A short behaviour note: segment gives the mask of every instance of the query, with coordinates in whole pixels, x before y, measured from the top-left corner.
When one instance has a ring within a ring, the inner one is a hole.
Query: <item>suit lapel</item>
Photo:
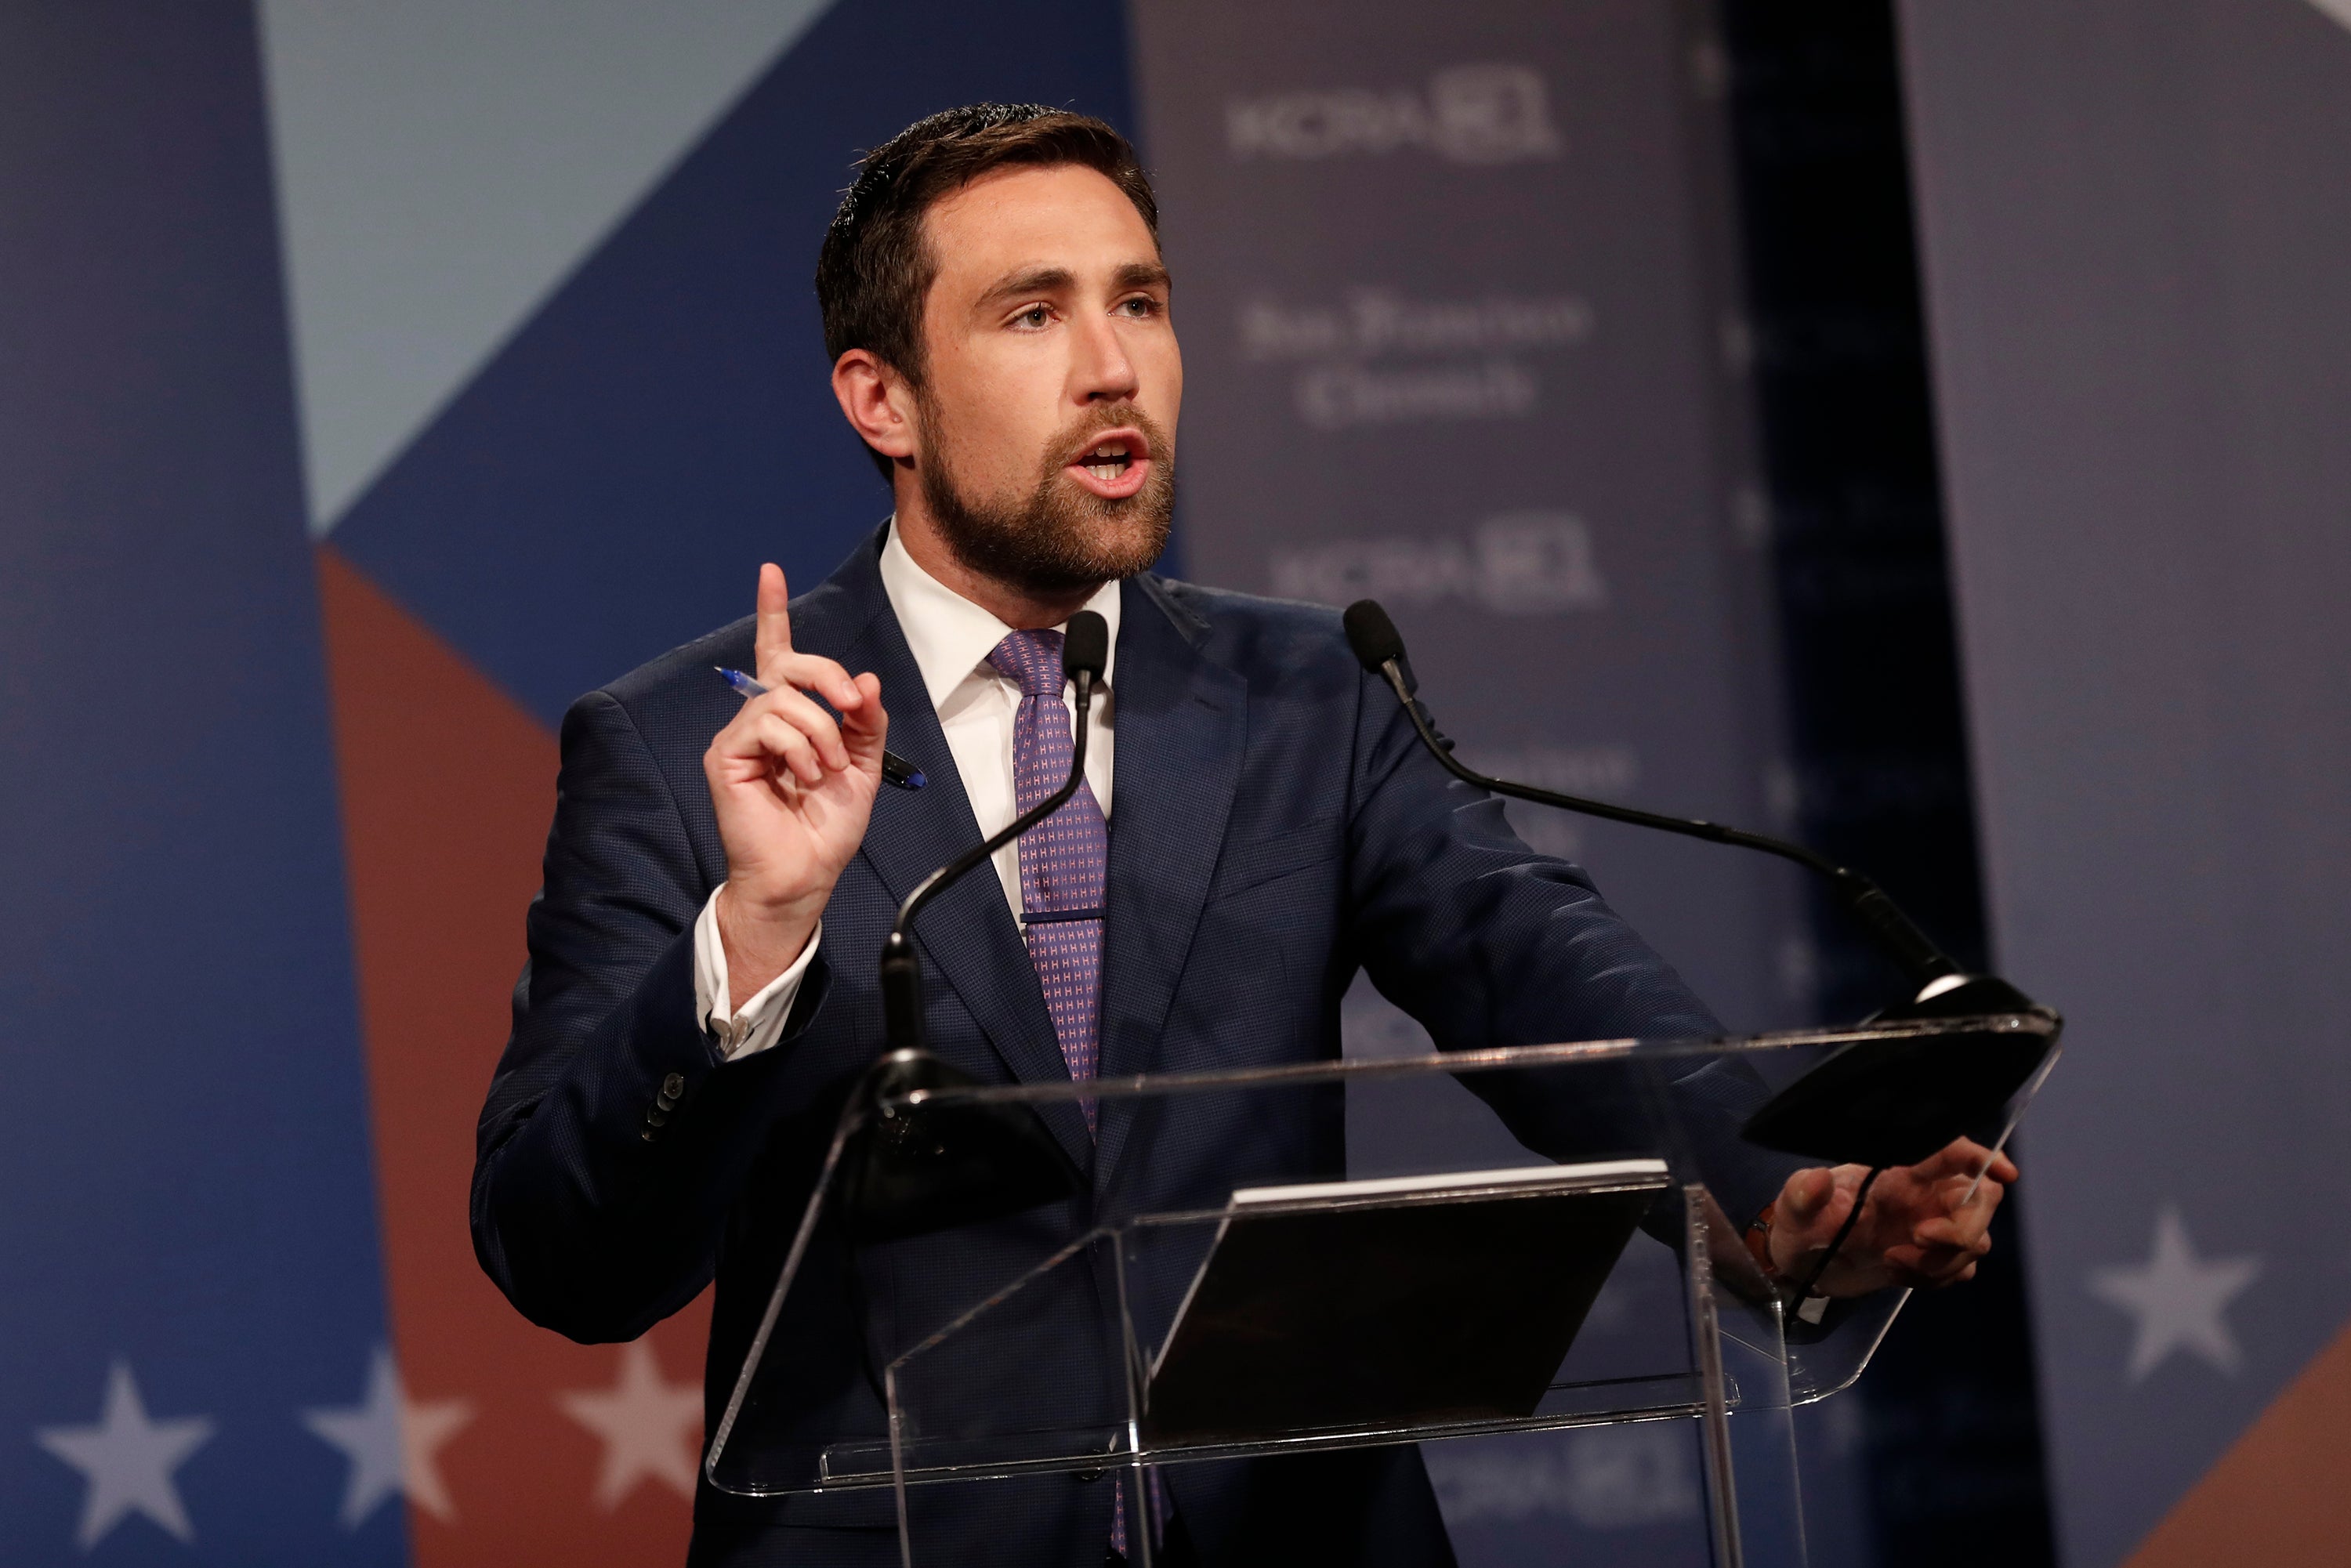
[[[977,821],[922,678],[880,580],[877,541],[857,552],[831,581],[843,591],[842,608],[862,610],[832,622],[843,629],[861,622],[835,656],[852,671],[872,670],[882,681],[893,749],[927,775],[926,788],[912,792],[885,786],[879,791],[860,852],[897,904],[925,876],[982,839]],[[1011,1075],[1025,1082],[1068,1082],[1068,1073],[1033,966],[991,867],[982,865],[931,902],[917,922],[916,934],[930,984],[952,986]],[[1092,1164],[1092,1141],[1076,1104],[1042,1106],[1044,1120],[1081,1170]]]
[[[1107,918],[1102,997],[1102,1072],[1108,1077],[1179,1066],[1161,1059],[1158,1041],[1203,909],[1237,787],[1247,740],[1247,682],[1205,656],[1194,643],[1200,628],[1148,580],[1136,577],[1123,584],[1114,692],[1116,750],[1107,885]],[[1107,1183],[1132,1124],[1134,1101],[1108,1101],[1102,1104],[1096,1187]]]

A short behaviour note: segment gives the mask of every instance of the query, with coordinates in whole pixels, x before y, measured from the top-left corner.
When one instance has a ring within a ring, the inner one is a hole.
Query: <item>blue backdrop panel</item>
[[[2069,1014],[2068,1055],[2030,1122],[2025,1203],[2042,1378],[2066,1563],[2076,1568],[2123,1563],[2324,1349],[2344,1335],[2351,1308],[2351,1057],[2343,1047],[2351,998],[2351,306],[2343,261],[2351,252],[2351,33],[2336,6],[2294,0],[2101,0],[2053,8],[2015,0],[1956,7],[1911,2],[1904,13],[1940,412],[1994,928],[2007,972]],[[2281,1483],[2270,1514],[2325,1518],[2314,1490]],[[2343,1562],[2339,1533],[2315,1557],[2279,1558],[2249,1542],[2241,1561]],[[2338,1439],[2323,1462],[2351,1479]]]
[[[192,1552],[156,1523],[153,1490],[80,1552],[88,1480],[35,1434],[98,1426],[111,1364],[126,1363],[151,1418],[207,1420],[212,1435],[166,1474],[201,1562],[393,1562],[404,1554],[397,1509],[378,1510],[355,1540],[338,1522],[345,1461],[300,1426],[302,1408],[355,1404],[384,1323],[311,556],[305,536],[253,22],[246,5],[217,0],[66,5],[15,0],[0,9],[0,1081],[12,1113],[0,1152],[0,1555],[11,1563],[188,1562]],[[119,1444],[100,1455],[115,1484],[133,1485],[136,1453]]]
[[[929,111],[981,99],[1043,101],[1130,122],[1123,11],[1087,0],[1032,0],[980,7],[928,0],[847,0],[810,30],[346,516],[335,544],[550,725],[574,696],[678,643],[748,612],[758,562],[779,559],[797,590],[812,587],[890,507],[887,494],[832,402],[810,278],[820,241],[849,177],[851,158]]]

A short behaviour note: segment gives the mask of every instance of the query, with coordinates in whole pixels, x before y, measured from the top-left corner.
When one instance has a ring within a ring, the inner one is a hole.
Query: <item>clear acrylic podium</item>
[[[929,1059],[882,1065],[851,1095],[704,1465],[711,1485],[741,1495],[862,1493],[897,1525],[908,1565],[948,1560],[925,1536],[925,1489],[1057,1475],[1123,1487],[1131,1562],[1154,1562],[1155,1518],[1184,1510],[1186,1468],[1225,1460],[1633,1422],[1695,1422],[1711,1561],[1719,1566],[1805,1562],[1792,1413],[1854,1384],[1902,1307],[1905,1291],[1825,1301],[1765,1278],[1743,1234],[1790,1173],[1810,1166],[1910,1164],[1959,1132],[1999,1149],[2055,1061],[2057,1021],[2036,1012],[1708,1041],[1621,1040],[1041,1083],[975,1082]],[[867,1366],[815,1368],[789,1353],[797,1323],[846,1294],[867,1321]],[[872,1311],[883,1292],[920,1311]],[[853,1399],[814,1385],[860,1381]]]

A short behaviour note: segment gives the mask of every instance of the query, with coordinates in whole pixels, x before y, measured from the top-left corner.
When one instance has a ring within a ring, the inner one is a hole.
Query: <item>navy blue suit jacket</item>
[[[880,791],[861,851],[841,877],[782,1040],[766,1053],[724,1064],[695,1021],[692,924],[726,866],[700,759],[740,703],[711,669],[753,663],[748,619],[680,649],[579,700],[564,719],[559,798],[508,1041],[480,1121],[471,1224],[480,1262],[526,1317],[583,1342],[630,1340],[717,1281],[706,1380],[715,1414],[731,1385],[814,1175],[843,1085],[883,1048],[875,962],[895,905],[919,879],[980,837],[957,771],[879,577],[880,534],[791,608],[795,646],[880,675],[893,748],[929,775],[927,789]],[[1533,854],[1508,828],[1499,801],[1450,778],[1420,748],[1390,691],[1360,671],[1333,612],[1141,576],[1123,583],[1116,670],[1117,781],[1109,853],[1101,1071],[1117,1074],[1335,1058],[1341,999],[1359,968],[1447,1049],[1581,1039],[1719,1034],[1714,1019],[1571,864]],[[1105,1102],[1096,1142],[1073,1106],[1051,1107],[1045,1120],[1091,1186],[1078,1197],[988,1228],[862,1251],[822,1236],[775,1339],[770,1392],[735,1442],[789,1451],[836,1434],[884,1432],[873,1367],[1100,1213],[1220,1202],[1237,1180],[1324,1177],[1344,1167],[1338,1100],[1301,1094],[1288,1115],[1244,1117],[1205,1099],[1180,1112]],[[1177,1507],[1207,1562],[1447,1563],[1451,1558],[1416,1449],[1182,1467],[1167,1472]],[[983,867],[936,901],[922,923],[931,1049],[986,1081],[1067,1079],[1036,975],[996,878]],[[1056,1477],[917,1492],[945,1560],[1099,1564],[1112,1489]],[[705,1488],[696,1506],[700,1561],[887,1562],[888,1492],[743,1500]],[[1008,1383],[975,1399],[1053,1399],[1059,1416],[1099,1414],[1112,1396],[1086,1373],[1022,1377],[1104,1334],[1101,1295],[1074,1280],[989,1350]],[[1520,1136],[1554,1156],[1638,1151],[1646,1134],[1579,1105],[1490,1095]],[[1726,1204],[1761,1207],[1778,1171],[1725,1155]],[[1687,1092],[1728,1122],[1755,1096],[1749,1082],[1705,1079]],[[1176,1269],[1142,1286],[1145,1311],[1165,1313],[1184,1283]],[[649,1114],[671,1074],[683,1078],[682,1103],[656,1127]]]

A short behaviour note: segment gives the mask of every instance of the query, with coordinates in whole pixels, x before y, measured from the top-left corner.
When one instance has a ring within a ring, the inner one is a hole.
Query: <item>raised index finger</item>
[[[755,643],[756,674],[763,685],[778,689],[787,684],[782,667],[792,653],[789,614],[789,595],[785,576],[780,567],[769,562],[761,566],[758,584]]]

